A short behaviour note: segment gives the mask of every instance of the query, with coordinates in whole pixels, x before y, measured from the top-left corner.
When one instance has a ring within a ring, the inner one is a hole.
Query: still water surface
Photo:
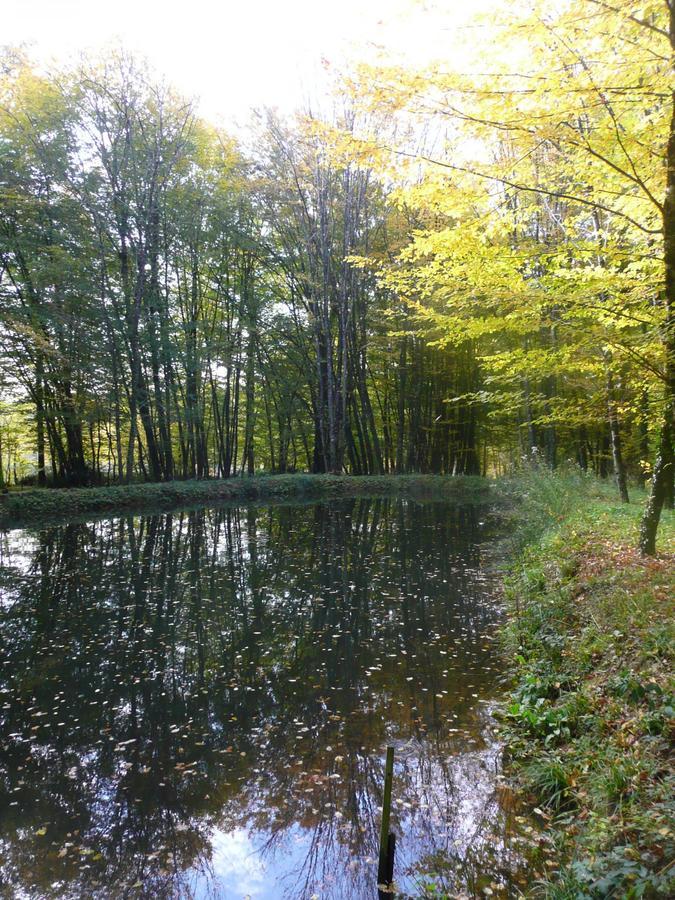
[[[376,897],[377,846],[386,744],[396,746],[392,823],[398,837],[396,871],[399,896],[422,896],[425,872],[436,871],[447,889],[460,896],[511,895],[520,864],[506,795],[498,780],[500,749],[493,735],[489,705],[498,692],[501,665],[493,638],[501,615],[484,562],[493,527],[485,510],[442,503],[360,499],[308,505],[207,509],[11,531],[0,538],[0,892],[7,897],[56,898],[218,898],[356,900]]]

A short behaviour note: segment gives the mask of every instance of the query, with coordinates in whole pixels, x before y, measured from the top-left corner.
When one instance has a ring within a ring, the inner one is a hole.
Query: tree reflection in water
[[[384,748],[389,741],[396,746],[393,823],[399,835],[396,868],[402,890],[413,892],[424,869],[444,872],[447,888],[469,893],[495,881],[508,893],[509,871],[518,866],[497,781],[499,750],[489,734],[488,702],[496,690],[500,664],[490,638],[500,615],[480,560],[488,535],[480,508],[361,499],[312,505],[211,509],[11,532],[3,537],[0,584],[0,876],[4,888],[33,897],[295,897],[374,898]]]

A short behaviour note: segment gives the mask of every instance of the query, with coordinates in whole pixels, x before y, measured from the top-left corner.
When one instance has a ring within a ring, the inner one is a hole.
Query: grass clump
[[[578,500],[571,496],[563,476],[562,483],[549,485],[529,516],[538,519],[538,538],[532,539],[532,521],[527,523],[527,544],[505,585],[511,613],[505,639],[515,661],[516,684],[504,711],[509,767],[532,797],[556,849],[554,864],[531,891],[531,895],[552,898],[643,898],[675,896],[673,824],[675,785],[670,755],[673,733],[673,665],[675,594],[675,522],[672,512],[665,511],[660,536],[661,555],[654,559],[642,558],[635,549],[641,505],[619,505],[603,488],[588,484]],[[555,512],[565,497],[571,500],[564,513]],[[542,526],[546,507],[550,511],[548,527]]]

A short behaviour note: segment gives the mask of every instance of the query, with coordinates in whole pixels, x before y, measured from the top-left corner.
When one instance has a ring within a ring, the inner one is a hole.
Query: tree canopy
[[[554,468],[567,459],[604,477],[613,471],[622,500],[629,497],[629,479],[653,481],[640,543],[652,553],[661,507],[672,502],[673,467],[675,243],[675,146],[672,73],[675,9],[663,0],[634,5],[626,0],[540,0],[506,9],[490,22],[491,42],[453,67],[451,58],[419,70],[384,62],[343,72],[332,116],[259,114],[247,145],[198,117],[195,107],[139,61],[120,51],[64,71],[44,72],[19,50],[4,53],[0,81],[0,482],[80,484],[215,477],[264,471],[501,473],[526,455]]]

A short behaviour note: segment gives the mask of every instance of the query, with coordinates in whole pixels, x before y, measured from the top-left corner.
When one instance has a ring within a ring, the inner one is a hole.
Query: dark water
[[[423,896],[426,872],[440,872],[446,889],[469,897],[491,885],[495,895],[511,896],[510,876],[518,867],[506,792],[498,786],[499,749],[491,732],[489,706],[498,689],[501,664],[492,638],[501,614],[482,566],[491,527],[483,510],[437,503],[361,499],[312,505],[203,510],[9,532],[0,539],[0,884],[6,897],[270,898],[374,898],[385,746],[397,747],[392,821],[398,836],[396,870],[400,896]]]

